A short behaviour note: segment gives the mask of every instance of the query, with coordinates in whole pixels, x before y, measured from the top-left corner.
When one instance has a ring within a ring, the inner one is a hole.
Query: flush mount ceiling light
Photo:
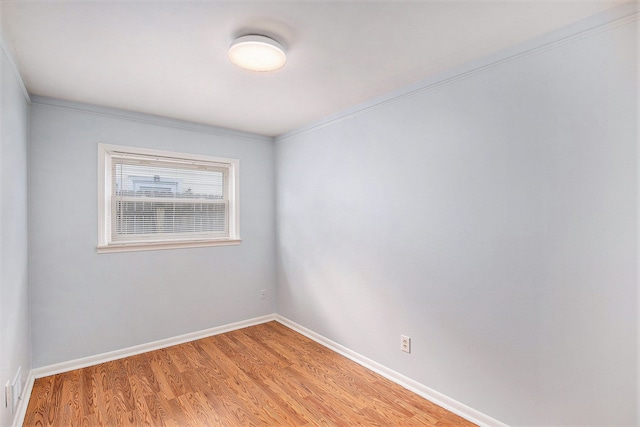
[[[283,47],[276,41],[268,37],[260,35],[245,35],[234,40],[229,48],[228,55],[229,59],[236,65],[246,70],[263,72],[276,70],[282,67],[286,61],[286,55]]]

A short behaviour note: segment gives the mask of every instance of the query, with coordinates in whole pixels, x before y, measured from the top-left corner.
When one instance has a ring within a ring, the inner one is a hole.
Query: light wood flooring
[[[157,426],[468,426],[474,425],[386,379],[276,322],[271,322],[171,347],[36,380],[25,417],[24,426],[123,426],[134,425]]]

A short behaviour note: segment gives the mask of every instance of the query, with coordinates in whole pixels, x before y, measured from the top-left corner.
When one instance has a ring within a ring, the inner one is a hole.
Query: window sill
[[[237,245],[241,243],[241,239],[227,239],[223,240],[195,241],[178,241],[156,242],[146,242],[126,243],[106,245],[101,245],[97,246],[97,253],[104,253],[127,252],[157,250],[176,249],[220,246]]]

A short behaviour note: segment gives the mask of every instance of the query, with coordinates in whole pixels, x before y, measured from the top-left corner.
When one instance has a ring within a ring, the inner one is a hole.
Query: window
[[[99,144],[99,235],[98,252],[112,252],[146,250],[235,244],[239,244],[238,179],[239,164],[237,160],[129,147]]]

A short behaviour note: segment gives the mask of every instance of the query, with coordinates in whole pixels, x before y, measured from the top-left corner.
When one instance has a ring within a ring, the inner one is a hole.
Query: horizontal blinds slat
[[[222,204],[226,203],[226,200],[220,199],[209,199],[203,198],[171,197],[157,197],[142,195],[138,196],[117,196],[117,200],[125,202],[140,202],[163,203],[192,204]]]
[[[175,233],[171,234],[167,233],[159,233],[152,236],[144,234],[119,236],[119,239],[112,241],[116,243],[139,242],[143,241],[146,242],[155,242],[178,241],[207,241],[213,239],[224,239],[228,238],[228,235],[221,233],[217,234],[205,233],[187,233],[179,234]]]

